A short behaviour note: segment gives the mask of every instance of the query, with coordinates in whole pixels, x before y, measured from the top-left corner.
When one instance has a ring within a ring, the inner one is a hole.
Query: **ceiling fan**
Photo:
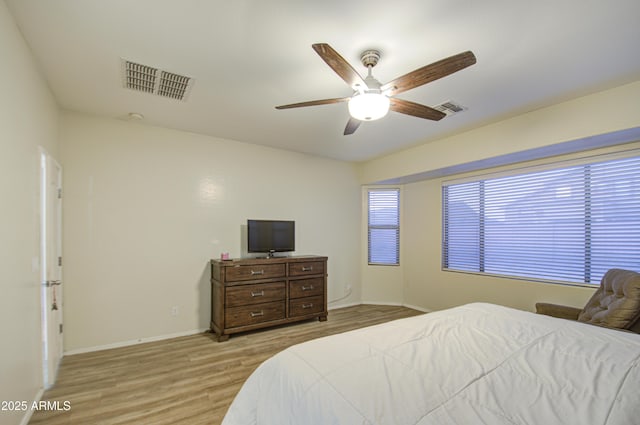
[[[442,119],[446,114],[431,107],[393,97],[398,94],[446,76],[463,69],[476,63],[476,58],[470,50],[441,60],[412,71],[385,84],[380,84],[372,75],[372,69],[378,62],[381,54],[376,50],[365,50],[361,56],[361,62],[368,70],[367,77],[363,79],[346,60],[330,46],[324,42],[311,45],[317,54],[355,91],[351,97],[334,98],[303,102],[279,106],[275,109],[286,109],[344,102],[348,102],[350,117],[344,131],[344,135],[353,134],[362,122],[375,120],[384,117],[389,110],[417,117],[436,121]]]

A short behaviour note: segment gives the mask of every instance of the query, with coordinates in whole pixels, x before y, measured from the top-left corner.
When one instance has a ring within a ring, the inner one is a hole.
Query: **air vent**
[[[190,79],[191,78],[163,71],[161,73],[159,85],[157,93],[162,96],[169,97],[174,99],[183,100],[186,92],[189,86]]]
[[[144,92],[183,101],[185,101],[193,83],[193,79],[185,76],[169,72],[123,59],[122,61],[123,69],[123,83],[125,88]]]
[[[445,113],[448,116],[456,114],[464,111],[468,109],[468,108],[456,102],[452,101],[448,101],[441,104],[433,107],[433,108]]]
[[[125,88],[142,91],[150,93],[154,93],[155,87],[156,77],[158,73],[158,69],[143,65],[127,61],[125,61]]]

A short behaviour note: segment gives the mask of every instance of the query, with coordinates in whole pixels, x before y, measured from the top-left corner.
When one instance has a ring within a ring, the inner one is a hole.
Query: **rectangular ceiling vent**
[[[125,88],[144,92],[183,101],[185,101],[193,84],[193,78],[161,70],[156,68],[122,59],[123,77],[123,84]]]
[[[464,111],[468,109],[468,108],[456,102],[452,101],[448,101],[441,104],[433,107],[433,108],[445,113],[448,116],[456,114]]]

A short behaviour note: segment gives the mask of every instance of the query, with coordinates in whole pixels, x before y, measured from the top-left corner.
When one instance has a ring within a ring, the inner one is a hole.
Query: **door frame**
[[[41,323],[43,387],[48,390],[55,382],[59,365],[63,356],[62,297],[62,192],[62,166],[44,148],[40,147],[39,157],[40,183],[39,209],[40,213],[40,271]],[[56,187],[52,189],[52,167],[56,168],[55,175]],[[56,265],[51,259],[56,257],[60,258]],[[52,310],[52,304],[56,304],[57,310]],[[53,257],[50,250],[54,252]]]

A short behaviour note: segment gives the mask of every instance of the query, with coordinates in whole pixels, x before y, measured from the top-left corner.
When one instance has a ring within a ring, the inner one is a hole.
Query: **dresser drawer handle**
[[[308,303],[310,304],[304,304],[302,305],[302,309],[308,309],[313,307],[313,303]]]
[[[258,292],[253,292],[252,290],[251,295],[253,297],[257,297],[264,296],[264,290],[262,290]]]
[[[313,290],[314,288],[315,287],[311,284],[312,285],[305,286],[303,285],[301,289],[303,290],[301,291],[304,291]]]
[[[303,273],[304,272],[311,271],[313,270],[313,266],[305,267],[304,265],[302,268]]]
[[[262,275],[264,274],[264,270],[259,270],[257,271],[251,270],[251,274],[252,276],[255,275]]]
[[[258,312],[251,312],[250,315],[252,318],[263,316],[264,316],[264,311],[260,311]]]

